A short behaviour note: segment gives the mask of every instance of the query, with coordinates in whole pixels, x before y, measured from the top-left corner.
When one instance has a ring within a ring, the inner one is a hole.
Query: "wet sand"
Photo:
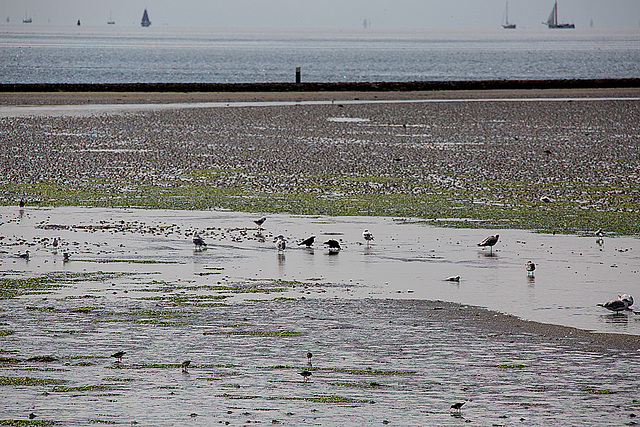
[[[72,286],[71,298],[54,294],[25,296],[3,301],[3,336],[1,357],[16,359],[0,365],[4,377],[32,377],[65,380],[64,387],[7,385],[0,404],[9,409],[1,418],[23,419],[32,411],[42,420],[58,420],[67,425],[107,422],[176,425],[247,424],[342,425],[458,425],[465,420],[482,424],[548,425],[552,421],[568,425],[621,424],[632,421],[640,409],[637,392],[639,335],[605,334],[529,321],[464,304],[406,299],[321,297],[335,286],[266,281],[257,287],[285,287],[284,298],[247,293],[246,302],[220,306],[199,305],[203,289],[189,289],[193,276],[173,281],[161,292],[145,291],[161,299],[139,299],[135,292],[144,286],[162,287],[162,278],[125,276],[100,280],[82,279]],[[545,165],[538,159],[546,149],[567,148],[538,181],[614,182],[611,193],[625,189],[625,203],[604,208],[638,210],[637,114],[638,102],[584,101],[580,103],[545,104],[456,106],[347,106],[304,107],[293,116],[291,106],[271,109],[171,111],[77,118],[3,119],[2,130],[10,150],[29,148],[29,162],[15,158],[3,169],[4,182],[26,185],[38,180],[57,180],[70,184],[98,177],[140,179],[140,166],[156,178],[202,167],[220,169],[239,167],[259,173],[247,178],[240,174],[203,185],[240,185],[244,178],[253,188],[300,192],[308,183],[295,178],[312,163],[327,174],[337,173],[336,159],[356,177],[380,175],[416,179],[389,166],[389,159],[400,156],[409,166],[439,172],[426,181],[449,178],[451,165],[468,164],[448,184],[473,186],[473,180],[523,179],[522,163],[531,162],[527,175]],[[21,97],[2,93],[1,105],[134,102],[145,103],[280,100],[298,100],[301,94],[224,94],[212,98],[213,94],[37,94]],[[468,144],[457,152],[444,148],[476,137],[498,138],[505,129],[490,124],[505,117],[518,123],[508,138],[513,144],[497,153],[497,160]],[[367,121],[332,126],[327,117],[365,118],[377,124],[374,130],[387,143],[372,146],[358,143],[372,130]],[[5,277],[38,275],[15,263],[5,239],[2,272]],[[395,194],[408,190],[400,185],[361,186],[356,179],[350,195],[372,193]],[[439,143],[427,151],[405,141],[427,133]],[[304,383],[298,372],[306,367],[306,351],[314,352],[311,381]],[[319,151],[323,141],[314,139],[320,122],[323,134],[341,150]],[[587,197],[578,189],[555,188],[554,198]],[[126,273],[146,271],[140,263],[109,268]],[[579,95],[598,97],[619,96],[621,92],[589,90]],[[449,405],[469,398],[460,416],[450,414]],[[119,367],[108,356],[113,352],[125,349],[128,354]],[[577,92],[545,91],[534,96],[573,97]],[[181,374],[179,365],[183,359],[193,360],[189,375]],[[287,164],[286,174],[274,178],[272,165]],[[47,133],[46,140],[28,137],[25,128]],[[26,360],[41,355],[53,355],[57,360],[47,363]],[[412,94],[416,96],[486,96],[467,92],[462,94]],[[346,100],[381,94],[338,94]],[[231,123],[242,123],[236,136],[224,127]],[[512,137],[535,133],[534,137],[516,143]],[[180,293],[188,295],[187,305],[177,304]],[[418,131],[412,135],[402,127],[408,122]],[[464,141],[450,135],[461,126]],[[535,113],[542,123],[526,127]],[[159,149],[162,155],[152,158],[143,153]],[[139,127],[145,123],[163,124],[157,129]],[[70,269],[75,274],[85,269],[77,263]],[[52,270],[65,270],[57,254],[57,263]],[[625,96],[638,96],[638,90],[624,90]],[[209,284],[220,282],[214,269]],[[334,95],[320,94],[317,99],[332,100]],[[290,331],[294,334],[272,335],[273,331]],[[99,245],[92,250],[96,255],[106,248]],[[251,281],[224,285],[252,285]],[[500,92],[491,97],[514,96]]]

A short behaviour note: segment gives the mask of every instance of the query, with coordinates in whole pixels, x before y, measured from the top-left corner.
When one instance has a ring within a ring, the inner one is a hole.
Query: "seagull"
[[[52,246],[55,248],[57,248],[59,244],[59,240],[57,236],[56,239],[55,237],[52,243]]]
[[[276,239],[276,246],[279,252],[284,251],[286,248],[286,242],[283,236],[284,235],[279,235]]]
[[[484,247],[489,246],[491,250],[491,254],[492,252],[492,248],[497,242],[499,238],[499,237],[498,233],[494,236],[489,236],[479,243],[476,245],[479,246]]]
[[[603,304],[597,304],[597,306],[601,306],[609,310],[616,312],[627,310],[629,306],[627,301],[624,301],[619,299],[617,300],[612,300],[607,302]]]
[[[190,360],[184,360],[181,365],[183,374],[184,373],[188,373],[187,369],[191,362]]]
[[[366,228],[363,232],[363,237],[367,242],[367,246],[369,245],[370,241],[374,240],[374,237],[372,233],[367,229]]]
[[[18,257],[22,259],[24,259],[28,261],[30,259],[30,255],[29,250],[28,251],[27,249],[25,253],[21,253],[19,252],[15,255]]]
[[[25,207],[25,203],[24,200],[21,199],[19,202],[19,208],[22,209]]]
[[[323,244],[328,246],[329,252],[330,254],[334,254],[338,253],[341,249],[341,247],[338,241],[332,239],[323,243]]]
[[[458,282],[460,281],[460,276],[458,275],[454,276],[451,276],[446,278],[445,281],[449,281]]]
[[[119,351],[111,355],[111,357],[118,359],[118,362],[121,362],[121,358],[127,353],[123,351]]]
[[[192,241],[193,241],[196,250],[200,250],[204,248],[202,247],[206,248],[207,245],[205,241],[196,233],[195,233]]]
[[[298,242],[298,246],[303,245],[304,245],[308,248],[310,248],[313,244],[316,236],[314,235],[311,236],[303,240],[299,243]]]
[[[306,355],[308,359],[308,366],[312,366],[312,364],[311,360],[312,356],[313,356],[311,352],[307,352],[307,355]]]
[[[551,197],[546,196],[542,196],[540,199],[542,202],[549,203],[553,202],[553,199],[549,198]]]
[[[453,404],[452,404],[450,408],[456,410],[454,411],[460,412],[460,411],[462,407],[465,403],[466,402],[457,402]]]
[[[308,377],[310,377],[312,375],[311,372],[307,371],[308,370],[303,370],[303,371],[299,373],[303,378],[305,383],[306,381],[307,383]]]
[[[595,233],[594,232],[595,236],[602,238],[604,235],[602,228],[599,228]]]
[[[534,271],[536,267],[534,263],[533,262],[529,260],[526,264],[527,275],[529,276],[533,276],[534,275]]]
[[[70,254],[68,252],[64,252],[63,255],[63,262],[68,262],[70,259]]]
[[[254,221],[258,226],[259,231],[260,230],[262,225],[266,220],[266,217],[263,217],[259,219]]]

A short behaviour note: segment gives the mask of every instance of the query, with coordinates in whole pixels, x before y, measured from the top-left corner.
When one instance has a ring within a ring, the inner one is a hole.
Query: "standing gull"
[[[286,242],[283,235],[279,235],[276,239],[276,246],[279,252],[281,252],[285,250],[286,248]]]
[[[536,268],[535,264],[531,261],[529,260],[526,264],[527,275],[533,277],[535,268]]]
[[[632,310],[629,308],[634,302],[632,296],[627,294],[619,295],[618,300],[612,300],[602,304],[597,304],[597,306],[601,306],[611,311],[620,312],[626,310]]]
[[[303,371],[299,373],[303,378],[303,381],[306,382],[307,382],[308,378],[312,375],[311,372],[307,371],[308,370],[303,370]]]
[[[484,247],[489,246],[492,254],[492,247],[498,242],[499,236],[498,234],[497,234],[493,236],[489,236],[486,238],[481,242],[477,244],[477,246]]]
[[[367,246],[369,246],[370,242],[375,239],[374,238],[373,234],[367,229],[366,228],[363,232],[363,237],[367,243]]]
[[[191,362],[190,360],[184,360],[181,365],[183,374],[184,373],[188,373],[187,369]]]
[[[204,248],[205,250],[207,245],[206,242],[197,234],[199,233],[195,233],[192,241],[193,241],[196,250],[201,250]]]
[[[308,362],[308,366],[312,367],[312,361],[311,363],[312,356],[313,356],[311,352],[307,352],[306,357],[307,355]]]
[[[303,240],[299,243],[298,242],[298,246],[303,245],[304,245],[308,248],[310,248],[313,244],[315,240],[316,235],[313,235]]]
[[[19,258],[24,259],[28,261],[30,258],[30,254],[29,250],[26,250],[25,253],[21,253],[19,252],[15,255]]]
[[[116,358],[119,364],[120,361],[121,362],[122,357],[127,353],[124,351],[119,351],[111,355],[112,358]]]
[[[462,407],[465,403],[466,402],[457,402],[451,405],[451,409],[456,410],[454,411],[460,412],[460,411]]]

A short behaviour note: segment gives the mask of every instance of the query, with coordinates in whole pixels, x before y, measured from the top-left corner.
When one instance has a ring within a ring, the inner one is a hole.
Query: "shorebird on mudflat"
[[[30,258],[30,253],[27,249],[25,253],[21,253],[19,252],[15,255],[19,258],[24,259],[28,261]]]
[[[457,402],[453,404],[449,407],[457,412],[461,412],[460,411],[462,407],[466,402]]]
[[[181,365],[183,374],[184,373],[188,373],[187,369],[191,362],[190,360],[184,360]]]
[[[19,203],[19,207],[20,209],[24,209],[25,205],[25,204],[24,200],[20,200]]]
[[[280,252],[283,252],[286,248],[286,242],[283,235],[279,235],[276,239],[275,241],[277,250]]]
[[[368,245],[369,247],[370,241],[374,240],[374,237],[372,233],[367,229],[366,228],[363,232],[363,237],[367,243],[367,247]]]
[[[206,249],[207,244],[206,243],[198,234],[199,233],[195,233],[192,241],[193,241],[196,250],[200,250],[204,248]]]
[[[341,247],[338,241],[331,239],[327,241],[322,244],[327,246],[330,254],[337,254],[341,249]]]
[[[313,356],[311,352],[307,352],[306,357],[307,355],[308,362],[308,366],[312,366],[312,361],[311,363],[312,356]]]
[[[111,355],[112,358],[116,358],[119,364],[120,361],[121,362],[122,357],[127,353],[124,351],[119,351]]]
[[[298,243],[298,246],[303,245],[304,245],[308,248],[310,248],[313,244],[315,240],[316,236],[314,235],[311,236],[305,239]]]
[[[254,221],[258,226],[258,229],[261,230],[262,224],[266,221],[266,217],[263,217],[259,219]]]
[[[484,247],[489,246],[492,254],[492,248],[498,241],[499,237],[498,233],[497,235],[489,236],[479,243],[478,242],[477,246]]]
[[[307,382],[308,378],[312,375],[311,372],[307,371],[308,370],[303,370],[303,371],[299,373],[303,378],[303,381],[306,382]]]
[[[533,262],[529,260],[526,264],[526,269],[528,277],[529,276],[533,276],[536,267],[534,263]]]
[[[624,295],[619,295],[618,299],[609,301],[603,304],[597,304],[597,306],[601,306],[611,311],[618,312],[629,310],[631,311],[630,306],[633,305],[634,301],[632,296],[628,294],[622,294]]]

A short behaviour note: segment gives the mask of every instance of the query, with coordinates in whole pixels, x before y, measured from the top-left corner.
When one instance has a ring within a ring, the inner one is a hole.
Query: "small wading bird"
[[[63,255],[63,262],[67,263],[70,259],[70,254],[68,252],[64,252]]]
[[[341,249],[341,247],[338,241],[331,239],[322,244],[327,246],[330,254],[337,254]]]
[[[254,221],[258,226],[258,229],[261,230],[262,224],[266,221],[266,217],[263,217],[259,219]]]
[[[458,275],[454,276],[451,276],[446,278],[445,280],[448,281],[459,282],[460,280],[460,276]]]
[[[303,370],[303,371],[299,373],[303,378],[303,381],[306,382],[307,382],[308,378],[312,375],[311,372],[307,371],[308,370]]]
[[[117,359],[118,363],[121,362],[122,357],[127,353],[124,351],[119,351],[111,355],[111,357]]]
[[[25,253],[21,253],[19,252],[15,255],[19,258],[24,259],[28,261],[30,259],[30,255],[29,250],[26,250]]]
[[[19,203],[19,208],[22,209],[25,207],[25,203],[24,200],[20,200]]]
[[[366,228],[363,232],[363,237],[367,243],[367,246],[369,246],[370,242],[375,239],[374,238],[373,234],[367,229]]]
[[[609,301],[603,304],[597,304],[597,306],[601,306],[611,311],[618,312],[628,310],[632,310],[629,308],[634,302],[632,295],[624,294],[623,295],[619,295],[618,299]]]
[[[184,373],[188,373],[187,369],[191,362],[190,360],[184,360],[181,365],[183,374]]]
[[[535,265],[532,261],[529,260],[526,264],[526,267],[527,275],[533,277],[536,266]]]
[[[498,242],[499,236],[498,234],[497,234],[493,236],[489,236],[486,238],[481,242],[477,244],[477,246],[484,247],[489,246],[492,254],[492,247]]]
[[[462,407],[465,403],[466,402],[457,402],[453,404],[452,404],[450,408],[457,412],[461,412],[460,411]]]
[[[313,244],[315,240],[316,236],[314,235],[311,236],[303,240],[299,243],[298,242],[298,246],[304,245],[308,248],[310,248]]]
[[[280,252],[284,251],[286,248],[286,242],[283,235],[279,235],[276,239],[275,241],[277,250]]]
[[[311,363],[312,356],[313,356],[311,352],[307,352],[306,357],[307,355],[308,362],[308,366],[312,366],[312,361]]]
[[[207,245],[206,242],[196,233],[195,233],[192,241],[193,241],[196,250],[201,250],[204,248],[205,250]]]

